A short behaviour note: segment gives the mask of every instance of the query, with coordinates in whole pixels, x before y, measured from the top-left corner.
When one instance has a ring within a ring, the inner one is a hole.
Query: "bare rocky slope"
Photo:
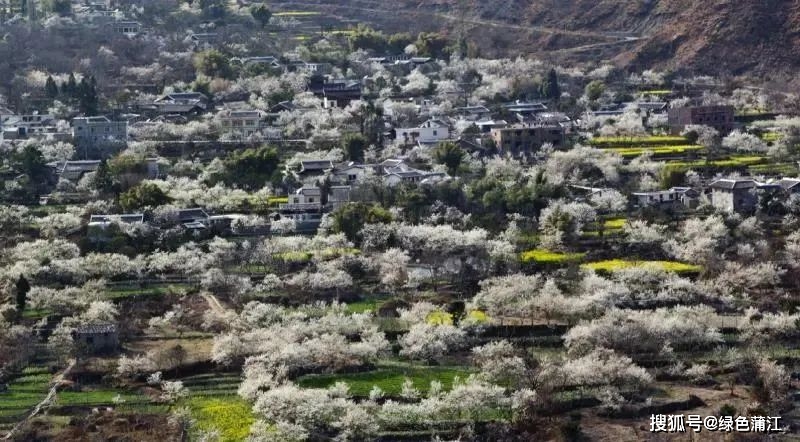
[[[711,74],[735,75],[750,74],[765,76],[790,73],[800,66],[800,0],[454,0],[397,0],[390,2],[379,0],[309,0],[305,2],[283,2],[286,6],[294,4],[325,9],[362,21],[408,30],[409,26],[422,28],[441,27],[448,30],[467,29],[469,37],[486,52],[531,53],[559,50],[563,53],[590,59],[599,57],[612,59],[621,65],[639,68],[657,67]]]

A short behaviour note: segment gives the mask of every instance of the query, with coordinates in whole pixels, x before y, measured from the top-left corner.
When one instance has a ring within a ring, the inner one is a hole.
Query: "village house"
[[[668,115],[668,124],[673,135],[678,135],[684,130],[687,125],[702,125],[711,127],[717,130],[723,136],[728,134],[735,128],[734,117],[734,110],[733,106],[691,106],[687,107],[675,108],[669,110]]]
[[[352,101],[361,99],[362,95],[362,85],[360,80],[340,79],[332,80],[320,75],[314,75],[308,81],[307,89],[316,96],[325,99],[327,104],[331,102],[326,107],[345,107]]]
[[[33,138],[39,138],[51,135],[55,136],[59,134],[56,118],[52,115],[35,113],[26,115],[11,115],[5,116],[2,122],[2,138],[6,140],[11,140]],[[56,137],[56,139],[64,139],[64,137]]]
[[[699,204],[700,193],[688,187],[674,187],[667,190],[663,190],[643,192],[635,192],[631,194],[633,198],[634,206],[641,208],[649,207],[670,208],[676,208],[682,206],[689,209],[695,209]]]
[[[204,50],[212,48],[216,43],[218,39],[218,35],[215,33],[194,33],[189,37],[189,41],[196,50]]]
[[[555,125],[537,125],[520,125],[503,128],[496,128],[491,130],[491,136],[495,142],[499,150],[505,152],[509,152],[515,155],[525,152],[530,152],[538,150],[543,144],[548,143],[556,147],[561,146],[564,142],[564,130],[561,126]]]
[[[382,175],[384,182],[387,187],[393,187],[402,184],[417,184],[442,181],[447,178],[446,174],[439,172],[430,172],[421,170],[411,167],[398,159],[390,159],[383,162],[377,167],[383,171]]]
[[[395,129],[395,140],[403,142],[405,144],[433,144],[450,139],[450,128],[444,121],[436,119],[430,119],[419,126],[414,128],[401,128]]]
[[[198,92],[179,92],[169,94],[155,100],[153,104],[156,111],[162,114],[178,114],[182,115],[191,114],[197,115],[206,111],[209,105],[209,99],[205,94]]]
[[[251,65],[258,65],[268,67],[274,69],[283,69],[283,65],[281,64],[279,59],[273,56],[257,56],[253,57],[248,57],[240,59],[241,63],[246,66]]]
[[[328,193],[327,202],[326,206],[330,210],[335,210],[342,206],[346,204],[350,201],[351,186],[347,185],[341,185],[337,186],[331,186]]]
[[[593,198],[602,196],[604,194],[614,189],[607,188],[598,188],[586,186],[576,185],[569,184],[568,187],[576,201],[589,201]]]
[[[220,118],[223,128],[229,132],[244,136],[250,136],[259,132],[266,127],[265,115],[262,111],[256,110],[230,110],[224,112]]]
[[[76,148],[85,152],[92,151],[97,154],[107,154],[106,149],[111,148],[116,148],[126,145],[128,140],[127,125],[127,121],[112,121],[106,117],[102,116],[96,117],[80,117],[72,119],[72,133]]]
[[[320,188],[316,186],[304,186],[288,196],[288,203],[280,204],[278,217],[291,219],[295,221],[296,231],[306,233],[316,231],[321,223],[323,206],[322,203],[322,192]]]
[[[776,182],[781,188],[784,192],[791,194],[800,194],[800,179],[796,178],[784,178]]]
[[[453,109],[453,115],[461,117],[463,119],[471,121],[486,120],[491,118],[492,114],[491,110],[484,106],[471,106],[461,107]]]
[[[758,183],[750,179],[720,179],[711,183],[709,186],[711,190],[711,203],[716,208],[728,212],[746,213],[754,210],[757,203],[757,196],[754,191],[758,187]]]
[[[112,240],[108,233],[108,229],[116,221],[127,224],[142,223],[144,222],[144,215],[140,213],[138,214],[106,215],[91,215],[87,228],[87,238],[93,242],[106,242]]]
[[[90,324],[80,325],[73,330],[72,337],[75,345],[86,354],[94,355],[95,354],[107,354],[117,351],[119,344],[119,338],[116,325],[108,323],[96,323]]]
[[[99,166],[101,162],[100,160],[75,160],[69,161],[48,164],[54,168],[59,178],[75,182],[79,181],[85,173],[95,172]]]
[[[297,173],[298,177],[302,178],[319,177],[323,176],[333,169],[333,164],[331,160],[323,159],[318,160],[304,160],[300,162],[300,169]]]
[[[535,121],[537,114],[545,112],[549,109],[547,107],[544,103],[538,102],[529,102],[518,101],[502,105],[502,108],[505,113],[509,113],[513,115],[519,123],[529,123]]]
[[[110,32],[117,34],[121,34],[126,36],[131,37],[138,35],[141,31],[141,23],[134,21],[114,21],[106,25]]]
[[[368,171],[367,166],[351,162],[349,163],[337,166],[333,170],[331,176],[332,181],[342,184],[351,184],[359,182],[367,175]]]
[[[177,221],[180,224],[185,228],[192,230],[205,230],[209,225],[209,216],[206,211],[201,208],[189,208],[187,209],[182,209],[178,210],[176,215]]]

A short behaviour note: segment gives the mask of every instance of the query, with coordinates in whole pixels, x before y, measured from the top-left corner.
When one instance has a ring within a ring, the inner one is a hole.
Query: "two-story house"
[[[103,155],[108,148],[116,148],[126,145],[128,140],[127,121],[113,121],[106,117],[102,116],[96,117],[80,117],[72,119],[72,132],[74,141],[76,146],[79,150],[92,151],[98,151]]]
[[[496,128],[491,130],[491,137],[495,142],[498,150],[505,152],[509,152],[515,155],[525,152],[530,152],[538,150],[543,145],[547,143],[551,144],[556,147],[561,146],[564,142],[565,133],[564,128],[558,125],[542,124],[537,124],[533,125],[519,125],[502,128]]]
[[[418,127],[412,128],[401,128],[395,129],[395,140],[404,144],[433,144],[450,139],[450,128],[444,121],[437,119],[429,119]]]
[[[265,115],[262,111],[256,110],[231,110],[223,112],[220,118],[223,127],[226,131],[244,136],[249,136],[259,132],[266,127]]]
[[[711,190],[711,202],[714,207],[724,211],[746,213],[754,210],[757,203],[757,196],[755,192],[759,184],[750,179],[720,179],[711,183],[709,186]]]
[[[735,127],[733,106],[689,106],[687,107],[675,108],[668,110],[668,124],[672,134],[678,135],[684,130],[687,125],[702,125],[711,127],[717,130],[723,136],[731,132]]]

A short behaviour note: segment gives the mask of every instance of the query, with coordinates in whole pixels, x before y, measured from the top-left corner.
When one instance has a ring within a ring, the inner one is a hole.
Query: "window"
[[[295,204],[299,204],[299,199],[298,197],[294,197],[293,199],[293,203]]]
[[[308,203],[313,203],[315,202],[313,197],[309,197],[311,198],[308,198]]]
[[[357,179],[357,175],[355,174],[349,174],[348,177],[348,181],[356,181]]]
[[[433,130],[433,136],[437,136],[438,135],[437,130]]]

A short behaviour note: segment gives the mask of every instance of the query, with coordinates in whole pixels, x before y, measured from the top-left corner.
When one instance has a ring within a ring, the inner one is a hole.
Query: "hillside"
[[[788,73],[800,64],[792,54],[800,44],[800,0],[570,0],[503,1],[469,0],[398,0],[389,7],[383,2],[372,0],[351,0],[336,2],[320,0],[301,2],[283,2],[278,5],[316,9],[379,25],[388,30],[430,30],[441,28],[454,32],[464,28],[473,42],[486,55],[513,55],[517,53],[543,53],[551,51],[574,58],[590,59],[609,58],[624,66],[667,68],[701,73],[730,75],[751,74],[766,76],[775,73]]]

